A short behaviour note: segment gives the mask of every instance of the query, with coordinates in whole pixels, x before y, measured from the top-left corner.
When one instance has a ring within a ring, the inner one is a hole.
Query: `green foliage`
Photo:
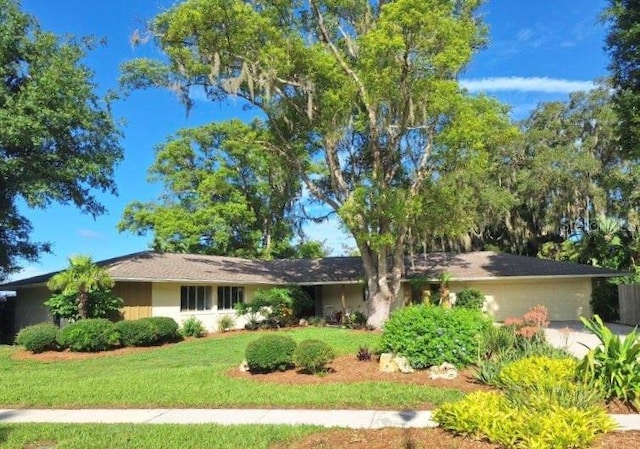
[[[105,319],[83,319],[68,325],[61,329],[58,334],[57,339],[61,347],[68,348],[72,351],[77,352],[97,352],[111,349],[119,344],[119,337],[117,332],[113,323]]]
[[[120,231],[129,231],[139,235],[152,233],[155,248],[163,251],[267,258],[293,256],[296,250],[290,243],[293,233],[293,200],[300,192],[301,184],[288,165],[268,149],[269,136],[264,124],[258,121],[246,125],[237,119],[224,123],[214,123],[195,128],[181,130],[157,150],[155,162],[149,171],[150,175],[164,184],[164,191],[156,202],[148,203],[134,202],[128,205],[118,226]]]
[[[238,315],[249,315],[249,318],[259,322],[263,320],[266,327],[278,328],[290,325],[298,318],[301,318],[302,312],[308,309],[313,302],[300,288],[294,287],[273,287],[275,288],[261,289],[256,291],[251,302],[247,303],[238,303],[236,306],[236,311]]]
[[[326,365],[335,359],[335,351],[326,343],[320,340],[308,339],[310,340],[304,340],[298,344],[293,353],[293,362],[296,367],[310,373],[315,374],[326,370]]]
[[[460,307],[478,310],[482,310],[485,300],[485,295],[479,290],[475,289],[467,288],[458,293],[457,292],[455,306]]]
[[[115,314],[122,305],[123,301],[111,294],[110,290],[115,284],[105,269],[93,263],[90,256],[82,255],[77,255],[69,257],[69,268],[52,276],[46,286],[52,291],[60,293],[50,300],[53,313],[61,312],[60,317],[72,320],[83,318],[90,318],[109,317]],[[75,297],[76,310],[74,313],[69,301]]]
[[[37,325],[28,326],[20,330],[15,339],[15,343],[22,346],[27,350],[36,353],[58,349],[57,338],[58,329],[54,324],[50,323],[35,324]]]
[[[503,385],[517,385],[526,388],[531,388],[536,387],[543,388],[557,386],[564,386],[572,384],[575,379],[575,373],[577,365],[577,360],[569,358],[565,359],[552,358],[540,356],[533,356],[511,362],[502,368],[498,377],[499,383]]]
[[[0,79],[0,180],[0,249],[0,280],[17,269],[18,260],[35,260],[41,252],[50,250],[50,244],[34,242],[30,239],[31,223],[18,209],[18,205],[24,203],[31,208],[46,208],[53,203],[70,204],[89,214],[97,215],[106,211],[91,190],[115,193],[114,166],[122,160],[123,152],[118,142],[119,134],[111,114],[108,99],[99,98],[94,92],[96,87],[90,71],[82,62],[91,43],[83,45],[68,37],[60,38],[49,32],[42,31],[34,17],[25,14],[21,11],[19,2],[12,0],[1,0],[0,7],[3,37],[0,41],[0,64],[2,75]]]
[[[499,380],[500,373],[503,368],[519,360],[534,357],[539,357],[559,359],[566,359],[572,356],[565,351],[552,346],[541,339],[530,339],[517,333],[517,328],[513,326],[492,326],[478,336],[479,347],[474,378],[481,383],[497,386],[503,385]]]
[[[180,339],[179,327],[177,323],[173,318],[167,317],[161,317],[150,317],[139,319],[150,323],[154,333],[156,342],[159,344],[173,342]]]
[[[468,395],[460,401],[443,405],[434,411],[433,418],[444,429],[476,438],[483,438],[502,447],[523,449],[562,448],[572,449],[589,448],[597,435],[614,429],[615,425],[603,408],[594,406],[582,409],[575,407],[564,407],[550,400],[540,400],[535,407],[520,407],[505,395],[497,392],[476,392]]]
[[[226,331],[234,328],[235,326],[235,320],[232,316],[228,315],[225,315],[219,318],[217,328],[218,326],[218,331],[222,332],[226,332]]]
[[[342,320],[343,326],[353,329],[362,329],[366,328],[367,324],[367,317],[363,313],[359,311],[355,311],[345,315]]]
[[[471,95],[456,82],[475,51],[483,44],[486,30],[476,14],[480,0],[404,0],[400,2],[336,2],[324,0],[313,2],[248,2],[241,0],[211,0],[182,2],[158,15],[150,24],[150,31],[165,54],[164,61],[138,60],[127,64],[123,78],[126,87],[139,88],[162,86],[178,93],[188,108],[193,104],[189,94],[199,85],[205,86],[211,100],[223,102],[230,98],[241,98],[266,119],[258,138],[244,131],[216,140],[217,147],[225,147],[227,139],[242,146],[254,145],[259,155],[274,155],[273,170],[281,169],[303,183],[314,198],[331,208],[355,239],[365,262],[365,278],[398,285],[399,279],[387,279],[387,273],[402,269],[403,242],[412,227],[418,227],[417,236],[434,222],[458,231],[469,229],[478,214],[466,207],[481,186],[467,187],[469,177],[481,177],[489,165],[490,154],[518,134],[509,122],[507,109],[486,96]],[[382,311],[369,318],[377,327],[386,317],[384,286],[371,281],[368,298]],[[196,186],[196,194],[184,194],[185,202],[210,201],[210,196],[198,195],[199,177],[189,176],[183,193]],[[220,195],[240,211],[247,201]],[[197,158],[174,158],[199,166]],[[220,184],[229,185],[227,176]],[[242,169],[253,165],[242,163]]]
[[[124,346],[148,346],[156,344],[157,342],[155,330],[151,322],[144,320],[123,320],[114,324],[114,327],[119,337],[120,344]]]
[[[382,337],[382,346],[385,351],[392,352],[405,356],[409,361],[412,367],[420,369],[446,362],[452,363],[458,366],[467,366],[475,361],[478,348],[477,335],[485,331],[491,326],[491,322],[478,311],[461,308],[457,309],[445,309],[440,307],[428,305],[418,305],[397,309],[385,324]]]
[[[626,154],[637,157],[640,146],[640,133],[638,126],[640,103],[640,94],[637,87],[640,80],[640,76],[637,69],[638,49],[640,42],[640,29],[638,25],[640,21],[640,13],[636,1],[626,0],[608,0],[608,6],[603,15],[609,26],[605,46],[611,57],[611,62],[609,66],[613,85],[615,110],[620,118],[617,129],[619,135],[622,148]]]
[[[182,327],[179,332],[185,337],[192,337],[199,338],[205,335],[206,331],[201,321],[194,317],[190,317],[182,323]]]
[[[599,316],[594,315],[591,321],[581,317],[583,325],[598,338],[601,344],[591,349],[583,359],[578,367],[577,374],[584,382],[592,384],[601,390],[607,400],[617,399],[635,406],[640,406],[640,366],[638,360],[640,356],[640,343],[638,333],[636,329],[627,335],[623,340],[606,327]]]
[[[294,340],[289,337],[280,335],[266,335],[249,343],[246,348],[245,352],[245,356],[251,372],[272,372],[278,370],[283,371],[291,367],[293,362],[293,355],[296,348],[296,344]]]
[[[88,293],[89,297],[87,315],[88,318],[105,318],[113,321],[119,317],[120,311],[124,304],[124,300],[116,296],[109,290],[98,291]],[[81,318],[78,310],[77,295],[67,295],[60,293],[55,293],[43,304],[49,308],[51,314],[70,321],[75,321]]]
[[[592,294],[590,302],[591,307],[594,314],[600,316],[605,322],[615,322],[620,319],[619,308],[618,286],[615,281],[608,279],[602,279],[595,282],[592,290]]]

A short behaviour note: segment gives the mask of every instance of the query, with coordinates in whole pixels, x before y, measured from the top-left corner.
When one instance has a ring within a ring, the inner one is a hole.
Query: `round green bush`
[[[111,349],[119,344],[119,337],[113,322],[106,319],[81,319],[62,328],[59,332],[57,338],[58,343],[63,347],[76,352],[97,352]]]
[[[275,335],[266,335],[253,341],[248,344],[245,351],[245,355],[249,368],[253,372],[272,372],[278,370],[284,371],[292,366],[293,358],[293,354],[296,348],[296,344],[294,340],[287,336]]]
[[[457,292],[455,306],[470,309],[481,310],[484,304],[485,299],[485,295],[479,290],[470,288],[467,288],[458,293]]]
[[[326,343],[322,341],[310,339],[302,341],[295,349],[293,356],[293,361],[296,367],[303,370],[314,374],[325,370],[327,363],[331,362],[335,357],[335,354],[332,348]]]
[[[22,328],[16,336],[15,342],[33,353],[38,353],[50,350],[54,350],[58,348],[56,338],[58,329],[53,323],[42,323]]]
[[[176,341],[180,339],[179,327],[177,322],[173,318],[167,317],[149,317],[138,320],[150,323],[154,330],[156,342],[153,344],[162,344]]]
[[[480,311],[463,308],[446,309],[438,306],[422,304],[413,306],[403,307],[394,311],[389,319],[384,325],[381,344],[383,351],[396,353],[407,358],[413,368],[422,369],[447,362],[451,363],[459,367],[467,366],[476,360],[478,348],[478,336],[485,332],[492,324]]]
[[[146,320],[127,320],[123,321],[119,321],[113,325],[119,336],[120,344],[124,346],[150,346],[158,343],[155,329],[152,323]]]

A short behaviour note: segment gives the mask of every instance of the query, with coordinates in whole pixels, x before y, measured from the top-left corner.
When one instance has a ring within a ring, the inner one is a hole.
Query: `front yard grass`
[[[261,336],[263,332],[243,332],[235,334],[186,342],[142,352],[83,360],[52,362],[48,363],[12,359],[15,348],[0,348],[0,407],[7,408],[31,407],[76,408],[148,408],[152,407],[217,408],[362,408],[380,408],[411,409],[431,407],[463,397],[460,391],[388,382],[367,382],[348,384],[306,385],[284,385],[232,378],[225,373],[229,370],[237,368],[243,358],[247,343]],[[338,355],[355,354],[360,345],[374,347],[379,334],[344,329],[311,327],[278,331],[299,341],[310,338],[323,340],[331,345]]]
[[[310,426],[295,426],[249,425],[233,426],[207,425],[167,425],[161,424],[145,425],[123,424],[17,424],[0,426],[0,449],[37,449],[43,447],[54,447],[58,449],[109,449],[113,448],[126,449],[151,449],[170,448],[193,449],[220,449],[237,448],[266,449],[270,447],[280,447],[284,444],[297,440],[311,433],[326,430]]]

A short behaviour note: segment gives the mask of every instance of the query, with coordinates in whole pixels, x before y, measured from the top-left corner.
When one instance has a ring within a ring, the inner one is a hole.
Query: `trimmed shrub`
[[[58,343],[63,347],[76,352],[97,352],[111,349],[119,344],[119,337],[113,323],[106,319],[83,319],[68,325],[60,330],[57,337]]]
[[[403,356],[407,358],[412,367],[421,369],[448,362],[460,367],[469,365],[475,361],[478,351],[478,335],[486,331],[493,324],[479,311],[460,308],[447,309],[430,305],[417,305],[400,308],[394,311],[384,326],[381,343],[384,352],[392,352]]]
[[[148,346],[156,344],[157,340],[154,327],[151,322],[144,320],[128,320],[126,321],[121,321],[114,324],[115,329],[118,332],[120,344],[124,346]]]
[[[39,353],[50,350],[54,350],[58,348],[56,337],[59,329],[52,323],[42,323],[26,327],[20,330],[15,339],[15,343],[22,346],[27,350],[33,353]]]
[[[293,361],[296,367],[305,371],[315,374],[326,370],[326,365],[335,358],[335,354],[332,348],[326,343],[319,340],[309,339],[301,342],[295,349],[293,356]]]
[[[180,339],[179,327],[177,323],[173,318],[167,317],[149,317],[140,319],[140,321],[146,321],[150,323],[153,328],[155,336],[156,344],[162,344],[176,341]]]
[[[205,335],[206,331],[201,321],[194,317],[190,317],[182,323],[182,327],[179,332],[185,337],[192,337],[199,338]]]
[[[266,335],[249,343],[246,348],[245,355],[249,368],[253,372],[272,372],[278,370],[284,371],[292,366],[293,358],[293,354],[296,348],[296,344],[294,340],[289,337],[280,335]]]
[[[455,307],[468,308],[468,309],[481,310],[483,307],[485,299],[485,295],[479,290],[470,288],[468,288],[459,292],[456,297]]]

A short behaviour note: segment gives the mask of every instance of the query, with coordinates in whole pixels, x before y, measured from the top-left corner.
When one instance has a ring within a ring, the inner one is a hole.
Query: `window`
[[[181,311],[202,311],[211,309],[211,286],[181,286]]]
[[[237,287],[226,286],[222,287],[218,287],[218,309],[227,309],[225,310],[233,309],[236,304],[244,302],[244,287]]]

